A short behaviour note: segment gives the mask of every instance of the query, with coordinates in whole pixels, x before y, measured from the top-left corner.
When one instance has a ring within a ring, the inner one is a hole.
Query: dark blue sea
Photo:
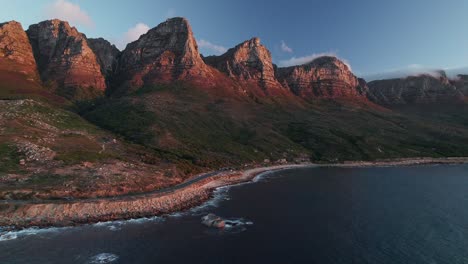
[[[446,264],[468,263],[468,165],[422,166],[369,168],[314,168],[285,170],[265,175],[253,183],[218,189],[214,199],[199,208],[165,217],[105,223],[72,228],[30,229],[18,232],[0,231],[0,263],[185,263],[282,263],[321,263],[371,263]],[[208,213],[214,213],[229,220],[230,225],[223,230],[211,229],[200,224],[200,217]]]

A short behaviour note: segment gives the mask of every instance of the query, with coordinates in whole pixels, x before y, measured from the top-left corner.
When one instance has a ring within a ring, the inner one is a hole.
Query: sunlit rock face
[[[372,94],[375,102],[384,105],[424,104],[439,103],[450,103],[463,101],[463,92],[451,83],[444,72],[440,71],[437,75],[431,75],[425,74],[417,76],[410,76],[405,78],[373,81],[368,83],[370,94]]]
[[[277,80],[275,76],[275,69],[272,60],[271,54],[267,48],[261,44],[259,38],[253,38],[244,42],[229,50],[224,54],[220,56],[210,56],[204,58],[205,62],[234,79],[241,82],[248,83],[259,86],[265,95],[272,95],[286,92],[287,91]]]
[[[204,84],[204,82],[209,83],[214,71],[204,63],[199,53],[198,48],[191,27],[186,19],[177,17],[169,19],[152,29],[135,41],[127,45],[126,49],[123,51],[118,63],[115,86],[121,91],[131,91],[143,86],[176,81],[186,81]]]
[[[4,23],[0,23],[0,71],[11,72],[23,75],[27,80],[35,82],[40,81],[38,76],[37,67],[29,40],[20,23],[13,21]]]
[[[290,89],[296,95],[307,99],[318,98],[330,98],[353,97],[365,98],[367,91],[367,87],[364,80],[359,80],[351,71],[348,65],[337,58],[332,56],[324,56],[315,59],[308,63],[301,65],[282,68],[278,68],[277,73],[278,78],[282,84]]]
[[[89,46],[85,35],[79,32],[75,27],[71,27],[67,22],[55,19],[38,23],[30,26],[27,32],[38,66],[39,72],[44,83],[57,88],[60,94],[70,98],[85,96],[92,94],[96,91],[102,91],[106,89],[105,78],[101,72],[101,67],[95,54]]]

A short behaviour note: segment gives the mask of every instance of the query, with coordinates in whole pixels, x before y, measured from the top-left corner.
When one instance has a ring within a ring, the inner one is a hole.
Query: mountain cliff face
[[[372,94],[376,103],[384,105],[424,104],[437,103],[446,103],[461,102],[463,99],[463,93],[455,86],[451,84],[444,71],[441,71],[439,76],[426,75],[412,76],[405,78],[373,81],[368,83],[370,94]]]
[[[275,72],[270,53],[266,47],[260,44],[260,38],[253,38],[244,42],[229,50],[224,54],[220,56],[213,56],[205,57],[204,61],[230,77],[241,82],[245,82],[258,85],[263,91],[265,95],[269,95],[281,93],[287,91],[277,80],[275,77]]]
[[[66,22],[54,19],[54,20],[43,21],[38,24],[31,25],[27,31],[28,36],[31,43],[42,80],[47,84],[57,88],[59,94],[72,99],[82,99],[86,97],[92,97],[95,92],[102,91],[106,88],[105,79],[101,72],[101,68],[93,51],[89,46],[85,35],[78,32],[76,28],[72,27]]]
[[[282,84],[290,89],[295,94],[306,99],[317,98],[359,97],[364,98],[366,94],[366,87],[361,86],[366,82],[360,82],[347,65],[335,57],[329,56],[323,56],[303,65],[295,66],[284,68],[277,68],[277,74],[278,78]]]
[[[89,38],[88,41],[89,47],[92,49],[96,56],[101,69],[102,75],[103,73],[107,80],[113,73],[114,67],[116,66],[117,58],[120,52],[115,46],[106,40],[102,38]]]
[[[0,24],[0,70],[2,71],[18,73],[24,75],[25,79],[32,82],[36,82],[40,81],[38,75],[36,63],[33,54],[32,49],[27,36],[20,23],[13,21]],[[9,76],[2,76],[2,79],[6,78]]]
[[[173,18],[167,20],[140,37],[138,40],[127,45],[120,58],[116,74],[117,78],[115,85],[118,90],[132,90],[145,85],[151,85],[159,83],[166,83],[180,80],[192,82],[209,82],[212,75],[212,70],[203,61],[199,53],[198,48],[188,21],[184,18]]]

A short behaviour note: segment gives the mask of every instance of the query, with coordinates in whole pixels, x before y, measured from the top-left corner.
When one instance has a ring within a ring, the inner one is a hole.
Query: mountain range
[[[468,75],[460,75],[455,79],[449,79],[444,72],[368,82],[354,75],[347,64],[333,56],[318,57],[306,64],[282,68],[273,64],[271,54],[257,37],[244,41],[221,55],[204,57],[200,53],[189,22],[184,18],[172,18],[151,29],[121,51],[104,39],[88,38],[66,22],[55,19],[32,25],[25,31],[17,21],[0,23],[0,155],[0,197],[23,197],[102,196],[152,190],[177,183],[198,172],[228,166],[291,161],[340,162],[350,160],[371,160],[392,158],[468,156],[468,108],[466,102],[468,94]]]

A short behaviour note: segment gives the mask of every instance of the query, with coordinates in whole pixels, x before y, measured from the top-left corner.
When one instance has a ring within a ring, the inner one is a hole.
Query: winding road
[[[108,197],[86,198],[71,198],[53,199],[31,200],[0,200],[0,204],[33,204],[56,203],[84,202],[103,201],[107,200],[109,201],[113,201],[126,198],[127,199],[135,198],[136,199],[151,195],[152,196],[164,195],[184,188],[205,179],[215,176],[220,175],[226,172],[230,172],[232,171],[225,169],[215,171],[201,174],[179,184],[170,187],[159,189],[153,191],[134,194],[125,194],[117,196]]]

